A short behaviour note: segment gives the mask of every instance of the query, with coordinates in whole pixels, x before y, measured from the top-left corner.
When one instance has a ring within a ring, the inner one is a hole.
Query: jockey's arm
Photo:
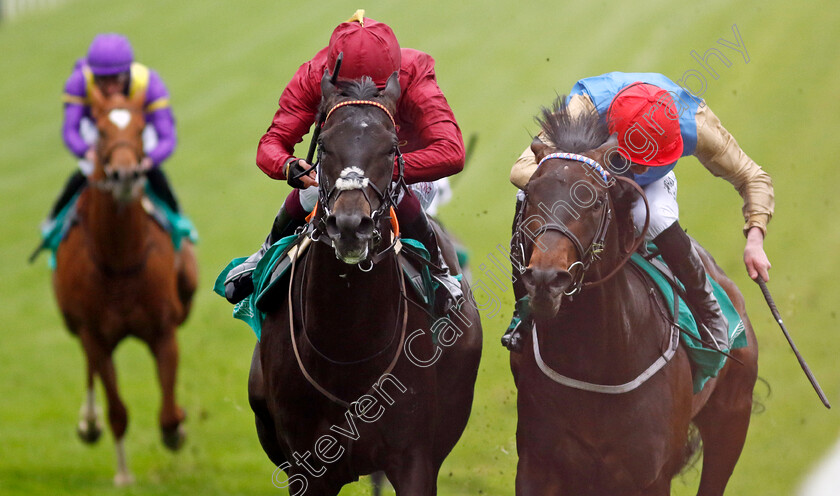
[[[411,123],[412,135],[406,137],[398,132],[400,140],[404,139],[413,144],[413,148],[403,154],[405,179],[408,184],[433,181],[462,172],[465,162],[465,148],[461,131],[458,125],[453,112],[437,82],[432,58],[425,54],[418,54],[416,64],[411,68],[414,72],[400,99],[397,110],[397,122]],[[398,172],[395,166],[395,178]]]
[[[171,108],[167,107],[154,111],[146,116],[147,124],[151,125],[157,136],[157,144],[154,149],[148,152],[147,158],[150,159],[154,167],[159,167],[174,151],[177,141],[176,130]]]
[[[698,134],[695,155],[704,166],[717,177],[721,177],[732,183],[745,202],[742,210],[745,220],[744,233],[747,238],[744,254],[744,261],[750,277],[754,279],[760,275],[765,281],[769,279],[770,264],[763,248],[763,241],[768,223],[774,211],[774,193],[770,176],[743,151],[734,138],[722,125],[720,121],[707,105],[703,105],[697,112],[697,124]]]
[[[321,97],[318,89],[311,82],[315,70],[311,61],[302,65],[285,88],[278,101],[278,108],[267,131],[261,138],[257,147],[256,164],[263,172],[273,179],[286,180],[286,172],[290,162],[295,160],[294,151],[295,145],[301,142],[315,121],[316,113]]]
[[[73,154],[79,158],[84,158],[86,153],[90,147],[84,140],[80,132],[81,123],[84,113],[84,106],[76,103],[65,103],[64,110],[64,119],[62,129],[62,135],[65,145]]]

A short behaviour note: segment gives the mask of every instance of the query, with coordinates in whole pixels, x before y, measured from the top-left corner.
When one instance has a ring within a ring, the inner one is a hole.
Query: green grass
[[[69,495],[112,494],[142,495],[283,493],[271,487],[272,467],[257,442],[245,389],[253,338],[247,326],[230,318],[230,306],[210,291],[215,276],[231,258],[252,252],[263,238],[288,186],[268,179],[253,165],[256,145],[274,113],[278,96],[297,66],[325,44],[334,25],[363,5],[371,16],[391,24],[403,45],[423,49],[436,57],[438,78],[466,136],[477,134],[479,143],[468,169],[454,179],[456,198],[442,213],[443,220],[468,245],[476,262],[508,239],[514,192],[507,179],[510,166],[537,129],[532,116],[580,78],[614,70],[660,72],[675,79],[700,66],[689,54],[719,47],[733,65],[716,65],[720,78],[708,79],[707,100],[743,148],[774,177],[778,211],[765,246],[774,266],[770,285],[788,327],[831,400],[840,404],[836,338],[840,231],[833,214],[838,207],[835,136],[840,112],[840,65],[835,45],[840,9],[827,0],[799,9],[784,1],[698,2],[681,9],[669,1],[623,2],[388,2],[376,0],[360,5],[342,1],[307,2],[131,1],[78,0],[0,24],[0,239],[2,294],[0,298],[0,493],[10,495],[64,494]],[[60,139],[60,91],[75,59],[83,54],[95,33],[115,30],[129,35],[139,59],[158,70],[169,86],[179,128],[180,147],[166,166],[180,199],[200,230],[201,285],[191,319],[178,334],[183,352],[177,392],[189,413],[189,440],[183,452],[173,456],[160,445],[156,424],[158,389],[149,353],[136,341],[127,341],[116,354],[121,389],[131,416],[126,448],[137,485],[119,492],[111,486],[114,464],[110,435],[90,449],[75,439],[74,426],[83,395],[83,360],[79,345],[64,329],[56,309],[44,260],[31,267],[24,262],[37,240],[37,226],[74,166]],[[730,484],[730,495],[791,495],[809,469],[840,432],[837,414],[821,407],[763,301],[743,270],[740,200],[732,188],[689,159],[678,167],[682,224],[714,253],[719,263],[743,289],[760,343],[760,375],[771,387],[758,386],[765,412],[754,415],[745,449]],[[515,471],[515,393],[504,350],[497,344],[513,300],[509,291],[500,294],[499,313],[484,312],[485,344],[471,420],[462,439],[441,470],[439,493],[445,495],[512,494]],[[731,26],[736,23],[749,53],[750,61],[716,43],[719,38],[733,40]],[[695,467],[674,482],[674,494],[694,494],[699,472]],[[355,484],[341,494],[368,494],[366,484]],[[474,278],[489,280],[474,266]]]

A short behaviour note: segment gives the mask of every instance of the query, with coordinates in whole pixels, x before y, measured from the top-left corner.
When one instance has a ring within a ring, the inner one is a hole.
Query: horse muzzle
[[[144,191],[147,179],[145,172],[138,164],[136,167],[126,168],[114,168],[106,167],[106,173],[102,188],[111,192],[115,200],[121,203],[129,203],[140,197]]]
[[[375,228],[373,219],[369,216],[357,212],[343,213],[338,212],[327,216],[326,221],[326,232],[332,242],[337,258],[347,264],[357,264],[368,259],[372,250]]]
[[[573,277],[569,271],[550,268],[546,269],[530,266],[523,273],[523,281],[530,297],[530,307],[533,314],[541,318],[553,318],[559,310],[565,292],[572,285]]]

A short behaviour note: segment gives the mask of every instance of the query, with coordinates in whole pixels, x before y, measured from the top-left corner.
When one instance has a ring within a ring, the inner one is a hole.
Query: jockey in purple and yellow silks
[[[774,194],[770,176],[745,153],[704,101],[661,74],[614,72],[578,80],[566,102],[572,116],[595,110],[606,119],[611,133],[617,135],[619,152],[630,165],[624,174],[643,188],[649,202],[650,224],[645,238],[655,243],[662,257],[686,289],[687,300],[717,347],[728,349],[728,325],[720,310],[699,255],[679,223],[679,210],[676,199],[677,183],[673,170],[681,157],[692,155],[711,173],[730,182],[743,198],[744,234],[747,239],[744,251],[744,261],[750,278],[768,280],[770,263],[762,247],[766,229],[774,209]],[[523,190],[538,166],[530,146],[513,165],[510,178],[515,186]],[[515,312],[514,321],[501,341],[511,349],[517,348],[519,320]],[[646,214],[644,202],[636,201],[632,214],[637,229],[644,225]]]
[[[147,171],[147,178],[153,191],[175,211],[179,211],[178,204],[160,167],[163,162],[173,153],[177,142],[174,118],[170,107],[168,90],[158,74],[144,65],[134,61],[133,50],[128,40],[121,35],[109,33],[98,35],[94,38],[85,57],[77,61],[71,74],[65,83],[63,99],[64,105],[63,139],[70,152],[80,159],[79,168],[70,178],[48,217],[52,220],[87,182],[87,176],[92,172],[95,143],[97,133],[90,114],[89,93],[95,84],[106,98],[120,92],[131,98],[142,95],[147,126],[143,136],[145,156],[140,162]]]

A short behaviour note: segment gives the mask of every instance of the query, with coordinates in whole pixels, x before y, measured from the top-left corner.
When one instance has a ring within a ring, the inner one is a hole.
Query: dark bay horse
[[[78,432],[84,442],[94,443],[101,435],[101,422],[95,400],[94,377],[98,376],[103,382],[108,404],[108,420],[115,439],[117,458],[116,484],[123,485],[133,481],[126,462],[123,439],[127,426],[127,410],[119,396],[112,352],[125,337],[134,336],[146,342],[155,357],[162,393],[159,421],[165,446],[173,450],[180,448],[186,436],[181,424],[186,415],[174,400],[178,352],[175,330],[187,317],[197,282],[197,266],[192,246],[188,240],[183,241],[180,251],[175,251],[170,235],[153,220],[146,210],[148,199],[144,196],[145,173],[139,164],[143,156],[142,131],[145,125],[141,101],[136,98],[128,99],[119,94],[106,99],[97,88],[91,92],[91,110],[99,132],[94,171],[89,178],[89,185],[80,195],[77,206],[78,221],[58,248],[53,283],[58,304],[68,330],[79,337],[87,359],[87,394],[81,410]]]
[[[470,412],[481,349],[481,330],[477,307],[465,302],[447,317],[433,321],[408,292],[396,252],[399,246],[393,208],[398,191],[391,183],[399,151],[393,116],[400,90],[396,72],[381,91],[368,79],[334,86],[326,75],[322,81],[322,111],[327,115],[320,137],[319,179],[321,195],[313,221],[312,243],[304,256],[291,267],[290,290],[266,315],[252,361],[248,392],[262,447],[275,465],[274,484],[296,494],[336,495],[343,485],[375,471],[383,470],[398,495],[436,495],[438,470],[463,432]],[[454,251],[448,242],[443,246],[450,267],[458,267]],[[439,230],[438,240],[447,239]]]
[[[635,196],[635,187],[597,170],[616,145],[596,113],[572,117],[561,103],[544,111],[540,122],[553,147],[535,139],[532,148],[540,165],[528,184],[522,213],[523,281],[530,299],[535,327],[524,332],[524,353],[511,355],[511,365],[518,391],[517,447],[519,458],[516,481],[517,495],[629,496],[670,494],[671,479],[681,470],[690,454],[690,423],[697,427],[705,451],[698,495],[722,495],[741,452],[750,420],[753,387],[757,376],[757,345],[740,292],[705,250],[700,250],[708,271],[728,293],[745,324],[748,346],[731,352],[742,365],[732,360],[698,393],[693,395],[692,366],[683,345],[678,345],[667,317],[668,304],[627,261],[628,253],[636,248],[630,207]]]

